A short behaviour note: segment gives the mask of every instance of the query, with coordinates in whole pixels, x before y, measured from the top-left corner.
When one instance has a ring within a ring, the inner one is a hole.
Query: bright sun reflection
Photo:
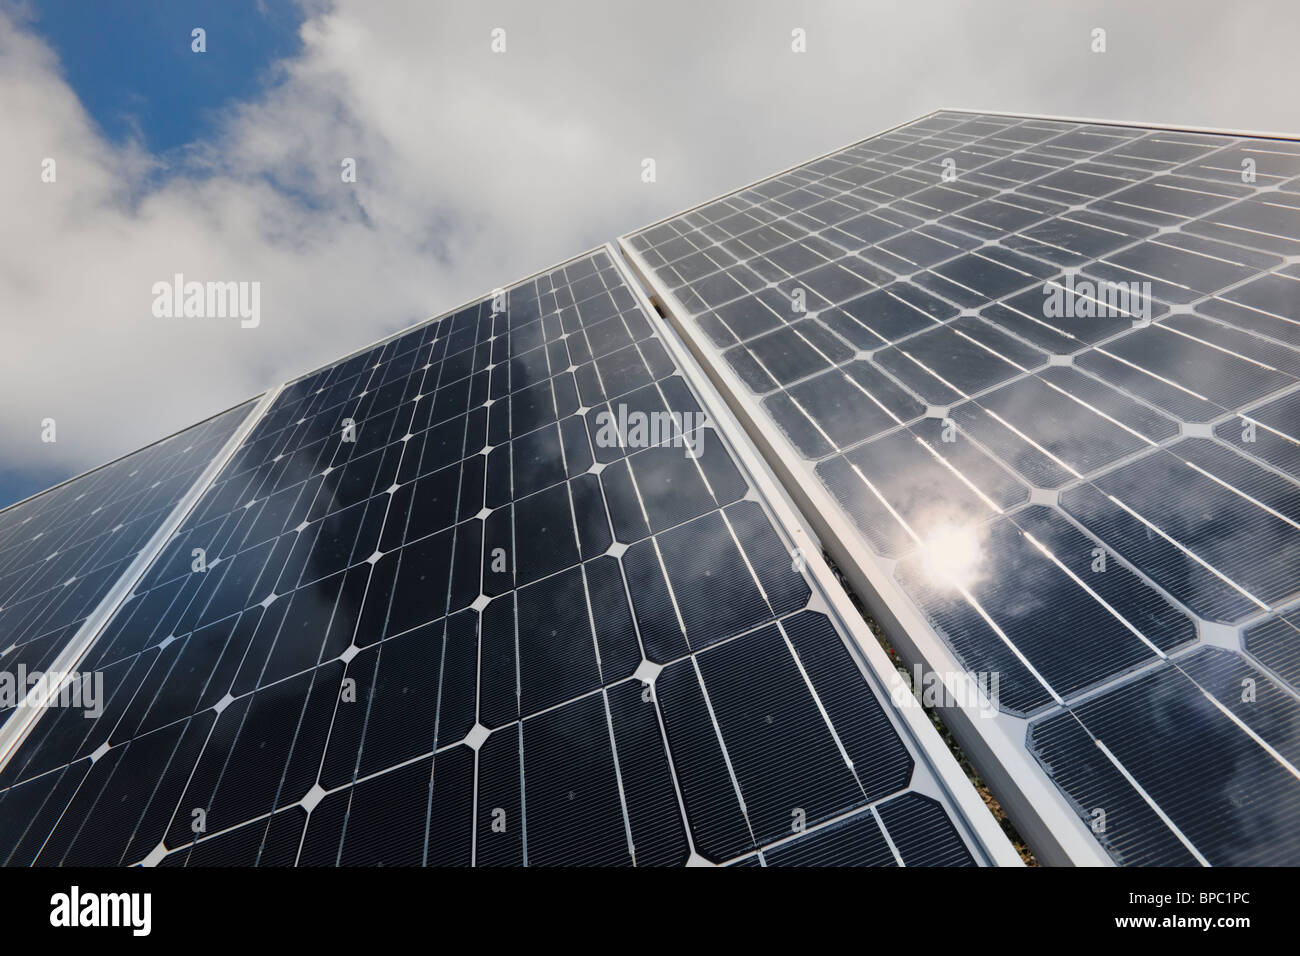
[[[921,555],[933,583],[954,588],[968,588],[978,580],[983,557],[980,540],[975,527],[970,525],[962,526],[947,524],[940,524],[930,530],[922,542]]]

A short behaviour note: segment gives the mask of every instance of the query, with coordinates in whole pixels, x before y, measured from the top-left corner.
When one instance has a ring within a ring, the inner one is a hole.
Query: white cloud
[[[303,48],[260,99],[231,108],[211,140],[194,145],[180,165],[165,169],[137,147],[105,143],[64,82],[56,59],[28,27],[0,17],[0,368],[0,468],[55,464],[72,472],[130,450],[385,334],[721,191],[940,106],[955,105],[1266,128],[1300,127],[1293,62],[1284,37],[1217,5],[1150,4],[1136,10],[1100,5],[1082,15],[1039,3],[819,4],[803,10],[779,3],[501,4],[345,3],[313,11],[303,30]],[[262,282],[262,324],[248,331],[232,320],[156,319],[150,314],[151,285],[180,271],[190,279]],[[1108,26],[1111,50],[1103,61],[1086,53],[1091,26]],[[656,157],[660,182],[647,187],[637,177],[642,156]],[[809,53],[789,53],[789,30],[807,28]],[[507,28],[509,53],[489,52],[489,30]],[[59,420],[59,444],[40,443],[40,420]],[[58,183],[40,183],[40,159],[57,159]],[[357,185],[340,182],[340,160],[358,161]],[[1224,49],[1233,36],[1251,49]]]

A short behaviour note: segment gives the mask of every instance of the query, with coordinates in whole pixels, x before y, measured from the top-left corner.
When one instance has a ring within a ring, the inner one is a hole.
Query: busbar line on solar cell
[[[1076,721],[1115,769],[1119,772],[1145,803],[1159,818],[1200,865],[1204,867],[1212,866],[1211,862],[1202,854],[1187,836],[1169,816],[1159,804],[1105,744],[1101,739],[1092,735],[1076,716]]]
[[[1296,521],[1243,490],[1237,488],[1195,463],[1184,459],[1179,459],[1190,468],[1237,496],[1247,501],[1276,518],[1300,530],[1300,522]]]
[[[913,548],[886,546],[858,494],[828,483],[877,554],[900,558],[926,540],[912,525],[915,494],[880,461],[903,450],[888,436],[904,429],[951,473],[971,475],[964,487],[988,492],[974,521],[1002,514],[1062,580],[1119,627],[1143,655],[1124,654],[1067,682],[1067,700],[1094,694],[1120,705],[1125,673],[1163,666],[1217,710],[1222,705],[1167,655],[1196,637],[1190,621],[1149,631],[1151,598],[1240,628],[1297,593],[1285,567],[1299,540],[1293,482],[1300,472],[1286,418],[1271,410],[1298,392],[1297,309],[1275,283],[1294,279],[1300,207],[1277,189],[1300,173],[1300,147],[1269,150],[1296,167],[1281,177],[1261,163],[1259,182],[1233,183],[1204,165],[1205,157],[1236,154],[1254,145],[1241,136],[1157,133],[1147,128],[1082,127],[1064,122],[957,117],[941,113],[766,180],[620,240],[625,252],[751,427],[774,420],[823,482],[859,481],[881,518],[902,527]],[[963,598],[990,635],[971,644],[968,625],[947,610],[942,632],[969,668],[995,644],[1041,643],[986,580],[975,587],[993,601],[991,613],[969,588]],[[1021,520],[1041,512],[1046,502],[1062,546],[1099,549],[1131,582],[1122,590],[1084,585],[1085,564]],[[1176,511],[1150,489],[1171,480],[1215,504],[1246,537],[1210,537],[1210,518]],[[935,625],[939,595],[923,591],[910,559],[896,566],[899,579]],[[1100,282],[1149,282],[1141,311],[1102,296]],[[777,369],[764,342],[780,334],[816,359]],[[942,447],[926,414],[956,423],[971,455]],[[1268,410],[1267,442],[1237,441],[1228,429],[1258,417]],[[1031,287],[1061,290],[1069,310],[1052,314]],[[943,183],[937,172],[942,156],[958,158],[962,183]],[[1123,326],[1097,319],[1082,305],[1114,305]],[[1096,424],[1074,433],[1069,408],[1085,409]],[[1065,673],[1044,644],[1025,656]],[[837,389],[830,403],[816,393],[850,376],[858,391]],[[1249,317],[1262,306],[1284,321],[1272,326]],[[804,484],[809,472],[778,468],[789,483]],[[912,483],[946,494],[921,471]],[[803,314],[788,307],[797,292],[809,301]],[[1102,839],[1113,854],[1130,842]]]
[[[873,806],[871,810],[874,819],[882,834],[897,865],[901,867],[905,865],[903,860],[880,815],[878,809]]]
[[[1147,646],[1159,659],[1169,659],[1165,651],[1152,641],[1130,621],[1084,581],[1047,547],[1028,532],[1021,529],[1021,532],[1028,541],[1058,567],[1067,577],[1101,606],[1122,625]]]
[[[1246,647],[1256,659],[1261,661],[1274,673],[1278,675],[1293,694],[1300,694],[1300,670],[1296,669],[1294,661],[1288,661],[1285,656],[1285,648],[1300,641],[1300,611],[1293,609],[1278,613],[1245,629],[1243,640]]]
[[[836,595],[808,589],[754,483],[683,377],[673,344],[654,329],[606,249],[512,286],[504,313],[477,302],[286,385],[87,657],[113,676],[106,714],[89,728],[52,715],[0,777],[0,804],[11,811],[0,845],[6,861],[122,863],[605,862],[758,859],[782,835],[796,792],[815,843],[797,834],[798,858],[855,852],[865,813],[903,828],[902,860],[971,860],[966,833],[985,860],[1016,859],[953,764],[937,777],[932,754],[919,764],[895,728],[902,723],[929,746],[923,717],[883,709],[834,623]],[[673,414],[657,446],[606,448],[594,440],[596,413],[618,405]],[[746,673],[781,719],[756,732],[737,709],[754,695],[733,680]],[[188,566],[195,544],[208,551],[204,575]],[[496,545],[508,546],[508,568],[494,568]],[[899,801],[911,789],[939,799]],[[683,412],[702,416],[689,431]],[[691,456],[676,444],[694,437]]]

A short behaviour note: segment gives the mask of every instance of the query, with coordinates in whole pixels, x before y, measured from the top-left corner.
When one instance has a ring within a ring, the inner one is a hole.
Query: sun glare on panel
[[[957,525],[944,523],[933,527],[923,538],[921,548],[922,559],[933,584],[951,588],[968,588],[978,581],[982,571],[983,557],[980,537],[976,525]]]

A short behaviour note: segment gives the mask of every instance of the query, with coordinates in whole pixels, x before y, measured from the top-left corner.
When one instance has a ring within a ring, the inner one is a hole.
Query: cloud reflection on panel
[[[1029,499],[1029,490],[956,430],[951,421],[929,418],[876,439],[817,465],[817,472],[875,550],[887,557],[903,557],[941,526],[960,528],[984,522]]]

